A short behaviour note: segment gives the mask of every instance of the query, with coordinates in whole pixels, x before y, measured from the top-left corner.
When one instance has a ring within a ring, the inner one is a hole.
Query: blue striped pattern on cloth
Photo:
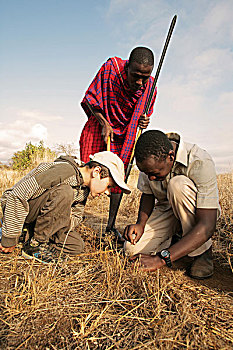
[[[129,162],[135,140],[139,118],[143,114],[147,100],[153,84],[154,78],[150,77],[146,85],[136,92],[130,90],[127,79],[126,66],[127,61],[114,56],[105,62],[90,85],[81,104],[85,112],[89,118],[82,132],[80,140],[80,146],[81,160],[87,162],[90,154],[105,150],[106,146],[101,135],[101,127],[96,119],[91,114],[85,101],[88,100],[92,107],[102,113],[113,129],[114,135],[114,140],[111,144],[111,151],[117,154],[123,161],[126,168]],[[148,116],[152,114],[157,91],[155,88]]]

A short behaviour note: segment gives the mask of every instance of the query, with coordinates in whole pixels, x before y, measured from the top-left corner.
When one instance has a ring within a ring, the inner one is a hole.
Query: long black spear
[[[160,59],[157,69],[152,87],[145,107],[144,114],[147,115],[149,111],[151,103],[154,93],[158,79],[162,66],[166,53],[176,22],[177,18],[177,15],[175,15],[172,20],[170,26],[166,39]],[[140,128],[135,139],[134,147],[131,155],[130,162],[127,168],[125,180],[126,184],[133,165],[134,151],[136,143],[136,142],[142,131]],[[122,199],[123,193],[122,191],[116,208],[116,209],[112,223],[111,228],[112,231],[115,231],[115,234],[117,234],[118,238],[122,238],[120,234],[117,230],[113,230],[115,223],[115,222],[119,208]]]

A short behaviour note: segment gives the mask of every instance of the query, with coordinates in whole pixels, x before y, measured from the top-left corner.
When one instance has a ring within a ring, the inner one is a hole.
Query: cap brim
[[[124,193],[129,194],[131,193],[131,191],[125,182],[120,180],[118,174],[114,174],[114,173],[115,172],[110,170],[111,175],[114,181],[117,185],[118,186],[119,186]]]
[[[89,155],[90,160],[93,160],[107,167],[109,169],[111,176],[116,184],[116,185],[120,187],[120,188],[124,193],[129,194],[131,193],[131,191],[127,185],[120,177],[118,172],[113,170],[115,169],[103,160],[96,159],[96,161],[95,158],[95,156],[91,155]]]

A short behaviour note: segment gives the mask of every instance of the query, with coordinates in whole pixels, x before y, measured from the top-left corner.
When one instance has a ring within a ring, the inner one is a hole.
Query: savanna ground
[[[51,266],[24,260],[20,255],[20,247],[12,254],[7,255],[1,254],[0,287],[0,303],[1,309],[0,324],[0,345],[1,349],[117,349],[233,349],[233,269],[232,265],[233,255],[232,251],[233,241],[233,205],[232,201],[233,173],[218,176],[222,216],[218,223],[213,241],[215,270],[214,276],[204,281],[195,281],[186,276],[181,264],[172,269],[164,268],[153,273],[146,273],[139,270],[137,266],[132,267],[120,250],[116,250],[109,238],[107,247],[100,238],[105,229],[108,210],[109,198],[89,199],[85,211],[85,221],[79,229],[86,243],[85,253],[55,266]],[[131,195],[123,197],[117,221],[117,226],[121,232],[127,224],[134,222],[139,204],[139,193],[135,186],[138,174],[134,171],[130,177]],[[18,180],[23,174],[16,171],[2,169],[0,194]]]

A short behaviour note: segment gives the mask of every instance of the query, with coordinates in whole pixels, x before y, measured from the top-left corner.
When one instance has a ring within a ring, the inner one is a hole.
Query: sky
[[[87,119],[80,105],[85,92],[100,67],[109,57],[116,56],[127,59],[131,50],[137,46],[146,46],[152,49],[157,59],[152,75],[154,76],[170,23],[174,15],[178,16],[177,22],[157,84],[158,93],[149,129],[159,129],[165,132],[175,131],[181,134],[185,141],[197,144],[208,151],[214,159],[218,173],[232,171],[233,167],[233,14],[233,0],[103,0],[0,0],[0,162],[7,162],[17,150],[22,150],[29,141],[35,144],[41,140],[51,148],[68,144],[77,149],[80,135]]]

